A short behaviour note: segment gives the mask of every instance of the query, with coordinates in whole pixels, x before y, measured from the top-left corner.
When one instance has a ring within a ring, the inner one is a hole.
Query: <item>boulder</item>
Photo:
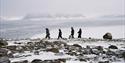
[[[38,59],[34,59],[31,63],[43,63],[42,60]]]
[[[9,44],[5,41],[7,40],[0,39],[0,47],[8,45]]]
[[[34,53],[35,55],[39,55],[39,51],[37,50],[35,50]]]
[[[118,49],[118,47],[114,45],[111,45],[107,48],[112,49]]]
[[[79,44],[73,44],[73,46],[77,47],[82,48]]]
[[[85,61],[86,62],[88,60],[80,58],[79,61]]]
[[[51,52],[55,53],[59,53],[59,49],[57,48],[52,48],[45,50]]]
[[[103,51],[103,47],[102,46],[98,46],[94,48],[98,49],[96,50]]]
[[[66,63],[66,59],[57,59],[61,62],[59,63]]]
[[[125,60],[125,52],[124,53],[123,51],[122,56]]]
[[[15,51],[17,47],[16,45],[11,45],[6,47],[8,48],[7,49]]]
[[[109,63],[109,61],[100,61],[97,63]]]
[[[22,60],[24,61],[20,61],[12,62],[13,63],[28,63],[28,60]]]
[[[105,33],[107,34],[103,35],[103,39],[107,39],[111,40],[112,38],[112,34],[110,33]]]

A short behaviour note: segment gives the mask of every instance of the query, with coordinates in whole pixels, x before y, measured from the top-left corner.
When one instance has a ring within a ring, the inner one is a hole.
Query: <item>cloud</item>
[[[86,18],[84,15],[80,14],[27,14],[26,17],[25,15],[23,19],[26,20],[38,20],[49,19],[47,20],[52,19],[82,19]]]

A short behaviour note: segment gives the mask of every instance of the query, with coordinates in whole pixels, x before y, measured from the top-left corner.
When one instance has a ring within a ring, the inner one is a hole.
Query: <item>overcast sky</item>
[[[125,0],[0,0],[0,16],[10,17],[17,16],[25,16],[27,14],[37,14],[41,13],[42,15],[42,13],[46,14],[45,13],[55,14],[59,13],[57,14],[76,14],[91,15],[100,15],[115,14],[124,14],[125,8],[124,9],[125,1]]]

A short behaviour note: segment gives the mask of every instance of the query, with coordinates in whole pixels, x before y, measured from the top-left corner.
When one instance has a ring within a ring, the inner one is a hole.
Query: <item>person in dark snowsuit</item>
[[[74,38],[74,30],[72,26],[71,29],[71,38]]]
[[[60,28],[59,30],[58,39],[61,38],[62,38],[62,32]]]
[[[81,27],[78,32],[78,38],[81,38],[82,32]]]
[[[50,39],[50,35],[49,30],[50,29],[46,28],[46,37],[44,37]]]

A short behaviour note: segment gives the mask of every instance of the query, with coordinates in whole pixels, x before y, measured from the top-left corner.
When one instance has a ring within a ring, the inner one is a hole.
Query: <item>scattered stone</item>
[[[5,40],[1,39],[0,40],[0,47],[8,45],[8,44]]]
[[[34,53],[35,55],[39,55],[39,51],[37,50],[35,50]]]
[[[50,49],[45,50],[48,51],[55,53],[59,53],[59,50],[56,48],[52,48]]]
[[[13,53],[10,51],[8,51],[7,56],[10,58],[14,58]]]
[[[107,48],[112,49],[118,49],[118,47],[114,45],[111,45]]]
[[[77,47],[82,48],[81,46],[77,44],[73,44],[73,46]]]
[[[94,48],[98,49],[96,50],[103,51],[103,47],[102,46],[98,46]]]
[[[80,58],[82,59],[78,59],[81,61],[85,61],[86,62],[88,60],[84,59]]]
[[[100,61],[97,63],[109,63],[109,61]]]
[[[115,52],[109,50],[105,53],[107,54],[105,55],[112,56],[116,55]]]
[[[40,63],[53,63],[53,60],[45,60]]]
[[[38,59],[34,59],[31,63],[43,63],[42,60]]]
[[[12,62],[13,63],[28,63],[28,60],[22,60],[24,61],[20,61]]]
[[[123,51],[122,56],[125,60],[125,52],[124,53]]]
[[[59,63],[65,63],[66,61],[66,59],[57,59],[61,62]]]
[[[9,45],[11,46],[7,46],[7,50],[8,49],[12,51],[16,51],[17,46],[15,45]]]

